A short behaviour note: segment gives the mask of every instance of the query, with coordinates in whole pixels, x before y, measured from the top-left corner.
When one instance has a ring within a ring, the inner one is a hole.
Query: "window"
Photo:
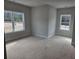
[[[9,11],[5,10],[4,13],[4,27],[5,33],[13,32],[18,31],[23,31],[25,29],[24,26],[24,13],[19,12]]]
[[[71,15],[61,15],[60,18],[60,30],[68,30],[69,32],[70,28],[70,25]]]

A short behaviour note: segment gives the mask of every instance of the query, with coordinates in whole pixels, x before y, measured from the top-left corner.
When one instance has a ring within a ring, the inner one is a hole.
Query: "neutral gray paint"
[[[54,8],[50,6],[49,7],[49,13],[48,26],[48,37],[54,36],[55,34],[56,21],[56,8]]]
[[[46,37],[46,39],[49,35],[53,36],[55,32],[55,27],[56,13],[56,9],[47,5],[42,6],[33,8],[32,9],[32,34],[37,36]],[[52,28],[51,29],[51,27],[52,27]]]
[[[30,11],[31,11],[29,7],[22,5],[10,2],[6,1],[4,3],[4,8],[5,10],[9,10],[21,12],[24,12],[25,18],[25,31],[21,31],[12,33],[9,33],[5,34],[5,35],[6,40],[5,38],[6,42],[12,40],[20,38],[26,36],[31,35],[31,27],[30,23],[31,25],[30,18]]]
[[[38,7],[32,8],[32,34],[37,35],[41,35],[47,37],[48,33],[48,7],[46,6],[40,6],[42,7]]]
[[[72,40],[72,45],[75,46],[75,19],[74,21],[73,29]]]
[[[73,27],[73,22],[75,19],[75,7],[71,7],[69,8],[63,8],[57,9],[57,13],[56,26],[56,31],[55,31],[57,35],[60,35],[68,37],[72,37]],[[66,31],[62,30],[59,29],[60,25],[60,15],[62,14],[71,14],[71,18],[70,27],[70,31]]]

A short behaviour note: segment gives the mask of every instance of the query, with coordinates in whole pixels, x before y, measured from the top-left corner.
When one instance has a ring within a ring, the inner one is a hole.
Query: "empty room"
[[[75,29],[74,30],[75,26],[75,0],[4,0],[4,30],[5,36],[6,52],[6,58],[9,59],[75,59],[75,33],[74,35]]]

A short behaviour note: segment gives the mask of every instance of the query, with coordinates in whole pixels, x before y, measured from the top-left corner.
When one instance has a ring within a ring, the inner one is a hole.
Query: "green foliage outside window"
[[[17,22],[22,22],[22,15],[15,14],[14,16],[14,20]]]

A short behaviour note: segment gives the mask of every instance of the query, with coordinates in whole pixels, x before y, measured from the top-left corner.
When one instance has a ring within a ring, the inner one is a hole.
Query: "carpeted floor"
[[[7,59],[75,59],[75,49],[72,45],[71,47],[71,38],[68,38],[59,36],[55,36],[49,39],[45,39],[37,37],[31,36],[32,37],[23,38],[25,39],[20,39],[20,40],[9,43],[6,45],[7,51]]]

